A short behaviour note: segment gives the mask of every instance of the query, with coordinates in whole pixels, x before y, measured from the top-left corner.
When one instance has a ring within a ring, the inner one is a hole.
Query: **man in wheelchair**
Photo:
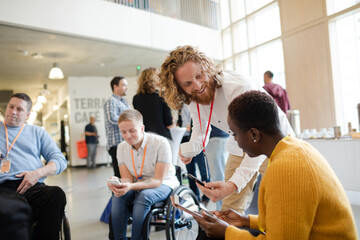
[[[126,233],[129,216],[132,215],[132,240],[142,239],[142,229],[144,221],[153,204],[167,199],[171,193],[173,188],[178,186],[179,183],[175,175],[175,168],[172,162],[171,148],[167,139],[161,136],[144,132],[144,128],[142,115],[136,110],[125,110],[118,119],[118,123],[121,134],[125,141],[119,144],[117,150],[117,156],[121,178],[119,183],[116,184],[108,182],[108,187],[113,193],[111,214],[114,239],[126,239]]]
[[[4,122],[0,122],[0,158],[1,162],[0,185],[0,196],[8,201],[17,201],[14,199],[20,199],[26,204],[30,205],[32,212],[32,239],[40,240],[44,239],[49,240],[58,240],[61,223],[63,217],[66,200],[65,194],[62,189],[56,186],[48,186],[44,184],[44,179],[48,176],[58,174],[67,168],[67,163],[63,155],[49,134],[43,129],[39,127],[25,124],[26,119],[29,117],[32,102],[28,95],[21,93],[17,93],[12,95],[6,109]],[[11,224],[11,220],[4,219],[0,221],[1,228],[11,228],[6,224]],[[12,218],[21,218],[23,212],[13,212]],[[8,236],[1,235],[1,239],[12,239],[10,235]],[[41,160],[42,155],[46,162],[45,167]],[[20,239],[27,239],[26,234]],[[3,216],[1,211],[0,216]]]

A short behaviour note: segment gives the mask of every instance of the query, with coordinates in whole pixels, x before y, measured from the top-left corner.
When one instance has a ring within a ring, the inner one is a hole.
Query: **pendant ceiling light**
[[[49,79],[63,79],[64,77],[62,70],[58,67],[58,64],[54,62],[53,64],[53,68],[50,70],[49,75]]]
[[[44,85],[43,89],[40,90],[40,94],[39,95],[37,98],[37,102],[44,103],[48,102],[47,101],[46,96],[50,95],[51,93],[47,88],[47,84],[44,84]]]
[[[46,103],[47,100],[45,96],[43,95],[39,95],[37,98],[37,102],[44,103]]]

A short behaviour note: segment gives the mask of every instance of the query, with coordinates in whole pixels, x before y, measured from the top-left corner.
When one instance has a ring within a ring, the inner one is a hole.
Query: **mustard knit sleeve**
[[[259,230],[258,221],[258,215],[249,215],[250,223],[250,228],[253,229]]]
[[[232,226],[228,226],[225,233],[225,240],[246,240],[257,239],[262,240],[266,239],[266,235],[260,234],[256,237],[252,235],[249,231],[237,228],[238,227]]]

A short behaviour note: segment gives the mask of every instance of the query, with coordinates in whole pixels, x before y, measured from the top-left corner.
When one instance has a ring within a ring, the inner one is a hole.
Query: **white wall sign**
[[[112,161],[107,151],[107,142],[105,128],[103,107],[105,102],[112,94],[110,83],[113,77],[68,77],[69,101],[70,101],[69,108],[70,146],[71,166],[86,166],[86,158],[80,159],[78,156],[76,142],[85,139],[84,133],[85,127],[89,122],[90,116],[94,116],[96,120],[95,123],[99,137],[99,143],[97,148],[96,163],[107,163]],[[137,82],[136,84],[137,77],[126,77],[128,84],[127,100],[131,103],[137,88]]]
[[[71,162],[71,166],[75,166],[86,165],[86,159],[80,159],[78,156],[76,142],[85,138],[84,133],[85,127],[89,122],[90,115],[96,118],[95,125],[97,129],[99,137],[99,143],[97,148],[96,163],[106,163],[110,161],[106,146],[106,142],[107,144],[104,122],[104,116],[103,107],[104,103],[112,94],[110,86],[111,77],[68,77],[68,84],[70,104],[69,114],[70,132],[70,142]]]

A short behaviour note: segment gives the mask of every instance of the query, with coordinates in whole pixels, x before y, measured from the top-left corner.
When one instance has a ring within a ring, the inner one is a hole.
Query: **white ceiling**
[[[53,95],[57,90],[66,80],[52,80],[48,79],[48,74],[54,61],[59,62],[59,67],[63,70],[65,77],[72,76],[109,76],[109,77],[122,75],[127,77],[136,75],[136,66],[139,65],[144,69],[151,66],[156,67],[160,67],[167,53],[156,49],[151,49],[122,44],[80,38],[27,29],[0,24],[0,90],[12,90],[15,92],[26,92],[34,101],[45,83]],[[36,53],[43,55],[43,59],[35,59],[32,55]],[[27,55],[23,55],[23,51],[27,51]]]

